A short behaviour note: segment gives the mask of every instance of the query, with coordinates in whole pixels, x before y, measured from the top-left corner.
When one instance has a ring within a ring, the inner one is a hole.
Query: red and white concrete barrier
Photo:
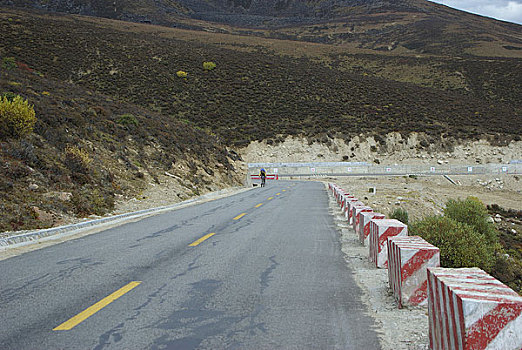
[[[400,309],[403,305],[412,306],[424,306],[428,304],[427,287],[427,267],[440,267],[440,253],[439,249],[418,236],[396,236],[388,238],[388,273],[390,286],[397,301]]]
[[[375,263],[376,267],[381,268],[388,268],[388,259],[387,242],[388,238],[395,236],[407,236],[407,226],[398,220],[392,219],[372,219],[370,223],[369,253],[369,260]]]
[[[453,349],[457,350],[478,349],[518,350],[522,349],[522,297],[508,287],[478,268],[449,269],[441,268],[428,268],[429,312],[430,346],[433,350]]]
[[[364,212],[373,212],[372,208],[368,206],[355,206],[353,209],[352,218],[353,216],[353,228],[357,236],[359,235],[359,230],[360,214]]]
[[[360,214],[359,225],[359,229],[358,233],[359,237],[359,240],[362,245],[366,245],[367,243],[370,232],[370,221],[373,219],[385,219],[385,215],[380,213],[370,212],[363,212]]]
[[[279,180],[278,175],[279,174],[267,174],[266,177],[267,180]],[[251,175],[251,179],[254,179],[259,180],[260,178],[260,176],[258,175]]]
[[[350,217],[351,203],[355,203],[354,202],[358,203],[362,205],[363,203],[358,200],[358,199],[354,197],[355,198],[350,198],[346,199],[346,203],[344,209],[344,213],[347,220],[350,221]]]
[[[356,199],[353,195],[347,194],[346,194],[342,197],[341,204],[341,211],[344,213],[346,211],[346,207],[350,199],[351,200]]]
[[[344,189],[340,188],[338,192],[337,201],[340,206],[342,206],[342,203],[344,196],[348,194]]]
[[[365,206],[363,202],[357,201],[350,201],[349,204],[347,214],[348,214],[347,218],[350,225],[353,225],[353,209],[358,206],[362,207]]]

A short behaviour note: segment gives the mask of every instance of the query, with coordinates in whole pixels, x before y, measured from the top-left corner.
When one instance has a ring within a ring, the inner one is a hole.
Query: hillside
[[[522,45],[521,26],[470,14],[424,0],[325,0],[321,1],[263,0],[139,0],[119,0],[114,2],[77,0],[54,0],[50,1],[34,0],[0,0],[0,4],[41,9],[49,11],[93,16],[174,27],[224,33],[250,35],[261,37],[343,45],[352,50],[366,49],[371,51],[401,54],[463,55],[514,57],[522,57]]]
[[[38,121],[32,134],[21,139],[2,136],[0,140],[0,206],[2,214],[0,221],[0,231],[48,227],[69,222],[72,218],[93,215],[102,215],[112,210],[116,199],[140,198],[140,192],[151,185],[161,185],[165,172],[177,177],[180,189],[177,198],[171,198],[171,202],[183,200],[199,194],[225,187],[241,184],[243,180],[241,164],[237,155],[230,152],[214,138],[193,127],[163,115],[82,88],[72,84],[55,80],[22,65],[18,68],[7,69],[4,64],[0,70],[0,95],[21,95],[34,105]]]
[[[422,132],[421,148],[436,144],[448,150],[462,140],[485,139],[496,145],[519,139],[522,132],[522,59],[515,57],[440,56],[361,49],[353,50],[347,46],[273,39],[257,36],[186,30],[73,15],[54,14],[33,10],[0,7],[0,95],[19,94],[34,104],[38,121],[33,135],[21,140],[2,138],[0,152],[4,166],[0,175],[2,218],[0,230],[21,229],[55,225],[75,215],[103,214],[111,210],[115,199],[136,197],[144,189],[160,182],[166,171],[175,177],[182,189],[177,200],[241,182],[242,170],[238,155],[227,147],[243,147],[256,140],[278,143],[289,135],[306,137],[309,141],[329,142],[332,137],[348,140],[359,135],[372,135],[384,144],[383,135],[394,130],[406,135],[412,132]],[[70,162],[72,155],[86,153],[90,165],[79,172],[76,164]],[[215,69],[204,69],[203,62],[215,62]],[[179,71],[187,72],[187,77],[178,76]]]
[[[294,50],[306,50],[302,56],[281,54],[273,51],[278,41],[268,39],[237,42],[235,36],[188,32],[167,28],[77,17],[73,18],[5,10],[0,27],[3,34],[0,50],[1,57],[13,57],[34,69],[57,80],[68,81],[119,100],[125,100],[197,126],[220,138],[230,145],[245,145],[254,140],[274,139],[287,135],[303,135],[311,138],[339,134],[346,138],[363,133],[380,134],[395,130],[405,134],[415,131],[427,132],[431,140],[494,137],[498,140],[509,140],[522,135],[522,102],[519,97],[522,90],[522,59],[447,59],[356,55],[340,52],[328,52],[329,45],[309,47],[303,43],[295,43]],[[211,71],[203,70],[203,61],[214,61],[218,67]],[[189,74],[186,80],[175,75],[179,69]],[[319,53],[311,57],[316,49]]]

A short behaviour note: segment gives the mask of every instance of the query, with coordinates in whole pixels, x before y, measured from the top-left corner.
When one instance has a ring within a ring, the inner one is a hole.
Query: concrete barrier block
[[[359,230],[360,214],[363,212],[373,212],[372,208],[368,206],[355,206],[353,209],[353,215],[352,213],[353,221],[353,228],[357,236],[359,235]]]
[[[352,201],[349,203],[347,215],[348,214],[347,220],[348,219],[350,225],[353,225],[353,208],[357,206],[365,206],[363,202],[359,201]]]
[[[341,202],[342,196],[346,193],[343,188],[338,188],[337,195],[336,199],[339,205],[341,204]]]
[[[359,241],[362,245],[366,245],[368,243],[368,239],[370,232],[370,221],[373,219],[385,219],[385,215],[380,213],[370,212],[362,212],[360,215],[358,237],[359,235]]]
[[[461,350],[472,349],[522,350],[522,297],[508,287],[478,268],[447,269],[443,268],[428,268],[428,280],[430,347],[434,350],[450,349]]]
[[[427,306],[428,301],[427,290],[427,267],[440,267],[440,253],[439,249],[418,236],[397,236],[388,238],[388,274],[390,287],[398,303],[398,307],[409,306]]]
[[[348,201],[355,198],[354,196],[349,194],[344,194],[341,201],[341,211],[344,213],[346,211],[346,207],[348,203]]]
[[[376,267],[381,268],[388,268],[388,259],[387,242],[388,238],[395,236],[407,236],[407,226],[398,220],[392,219],[372,219],[370,223],[369,253],[369,260],[375,263]]]
[[[358,199],[354,197],[355,198],[350,198],[346,200],[346,204],[344,208],[344,212],[345,216],[348,221],[350,220],[350,215],[351,203],[353,202],[357,202],[361,204],[363,203],[358,200]]]

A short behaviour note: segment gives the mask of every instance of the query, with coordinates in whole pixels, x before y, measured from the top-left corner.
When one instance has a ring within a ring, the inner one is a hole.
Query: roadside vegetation
[[[410,235],[419,235],[432,244],[440,248],[441,260],[441,266],[450,268],[473,267],[479,267],[506,284],[519,293],[522,293],[522,238],[520,234],[517,241],[507,241],[504,235],[500,235],[494,224],[489,221],[490,217],[486,206],[479,200],[473,197],[469,197],[464,200],[449,200],[446,204],[443,215],[427,217],[419,221],[411,223],[408,228]]]
[[[408,225],[409,217],[408,212],[405,210],[401,208],[395,208],[389,215],[389,216],[391,219],[395,219],[407,225]]]
[[[239,176],[241,169],[234,169],[233,161],[240,159],[237,155],[228,151],[215,137],[184,123],[167,116],[84,89],[75,85],[42,76],[26,69],[20,69],[15,61],[15,66],[9,65],[0,67],[0,186],[0,232],[48,227],[64,223],[71,218],[105,214],[113,210],[116,198],[132,198],[152,183],[158,183],[158,178],[166,171],[179,178],[185,191],[172,201],[178,201],[219,186],[237,185],[243,178]],[[218,168],[223,175],[224,183],[216,184],[212,178],[201,174],[200,167],[204,167],[210,173]]]

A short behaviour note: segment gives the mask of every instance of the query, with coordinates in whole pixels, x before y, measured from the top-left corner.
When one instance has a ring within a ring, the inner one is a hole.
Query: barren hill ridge
[[[78,14],[189,29],[196,29],[223,33],[242,34],[273,38],[344,45],[354,48],[396,52],[402,54],[410,52],[440,55],[468,55],[522,57],[522,30],[520,25],[495,20],[467,13],[424,0],[325,0],[321,1],[263,0],[129,0],[103,1],[71,0],[0,0],[0,5],[35,8],[48,11]]]

